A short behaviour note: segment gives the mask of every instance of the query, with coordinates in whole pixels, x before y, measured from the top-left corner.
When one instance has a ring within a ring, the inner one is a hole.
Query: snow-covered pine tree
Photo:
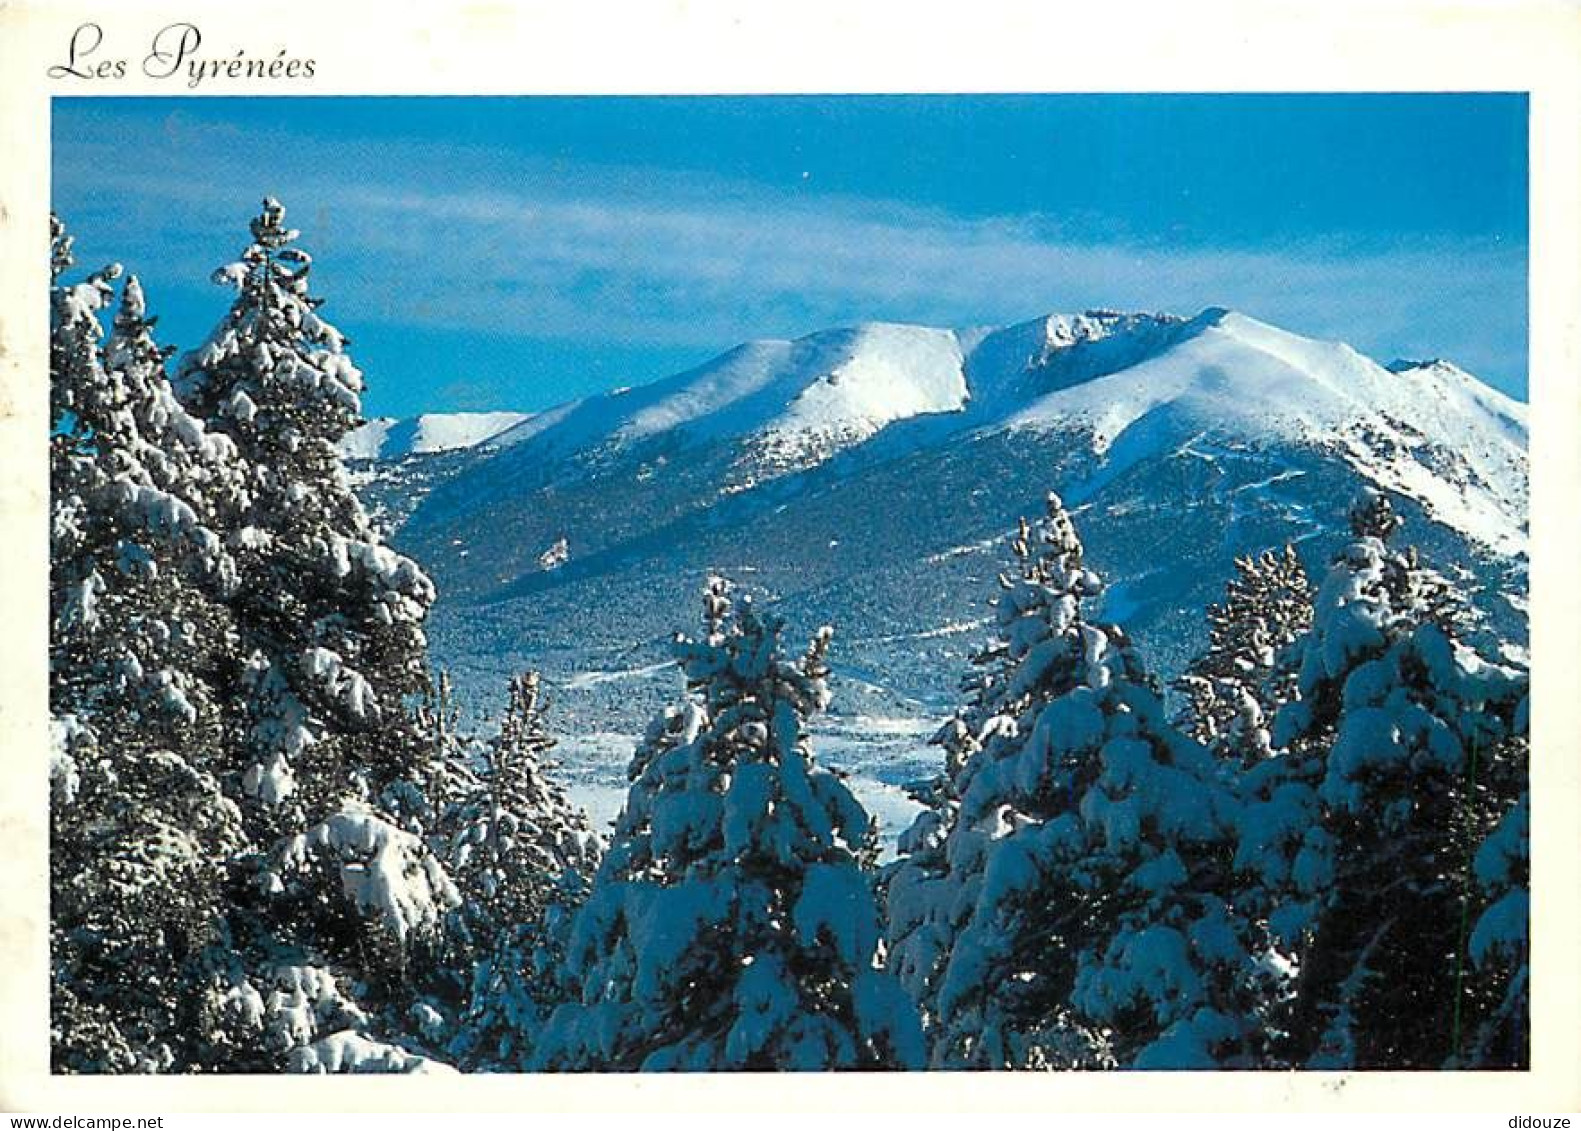
[[[426,686],[428,668],[422,624],[435,590],[418,565],[381,544],[350,487],[335,444],[359,419],[362,378],[340,333],[320,317],[308,284],[311,265],[277,200],[266,199],[242,258],[214,273],[238,295],[206,343],[182,360],[179,380],[187,404],[233,443],[243,464],[246,493],[225,524],[241,581],[231,601],[242,671],[230,688],[242,712],[226,787],[238,795],[255,856],[235,906],[236,963],[216,976],[205,1006],[220,1067],[235,1069],[385,1070],[426,1068],[429,1062],[371,1038],[364,1030],[405,1025],[418,973],[408,968],[419,941],[436,934],[459,896],[423,839],[428,749],[407,697]]]
[[[1236,558],[1237,575],[1226,584],[1226,600],[1207,609],[1209,645],[1193,659],[1175,685],[1189,699],[1180,721],[1187,733],[1225,757],[1235,757],[1247,767],[1272,755],[1268,728],[1276,711],[1294,697],[1295,673],[1292,667],[1278,665],[1280,654],[1312,625],[1312,592],[1304,569],[1292,545],[1287,544],[1281,554],[1265,550],[1261,555]]]
[[[1390,544],[1401,522],[1384,496],[1369,490],[1352,510],[1353,541],[1340,553],[1317,594],[1313,628],[1300,643],[1299,698],[1282,709],[1275,720],[1274,743],[1287,753],[1250,769],[1243,782],[1245,805],[1237,860],[1275,935],[1295,953],[1299,968],[1285,1054],[1292,1063],[1316,1067],[1436,1068],[1463,1061],[1473,1035],[1503,999],[1468,975],[1466,928],[1479,895],[1470,858],[1525,788],[1521,766],[1527,679],[1522,672],[1484,660],[1456,639],[1453,627],[1465,620],[1442,580],[1419,564],[1415,551]],[[1491,860],[1476,870],[1491,888],[1520,879],[1518,870]],[[1472,959],[1495,950],[1471,945]]]
[[[108,345],[101,351],[99,313],[112,297],[113,267],[71,286],[58,280],[71,263],[71,240],[52,216],[51,481],[51,762],[52,1052],[58,1071],[182,1071],[198,1061],[201,1038],[194,1023],[200,987],[229,944],[223,897],[226,861],[243,846],[240,814],[221,789],[224,714],[215,687],[227,671],[231,630],[223,602],[235,588],[235,567],[210,523],[216,502],[235,499],[234,453],[224,438],[211,435],[177,403],[163,371],[167,353],[154,342],[139,281],[127,278]]]
[[[1158,692],[1119,628],[1087,621],[1081,603],[1102,591],[1098,577],[1083,565],[1081,543],[1058,497],[1049,496],[1047,517],[1034,528],[1024,521],[1014,545],[1020,573],[1001,578],[996,639],[984,654],[973,700],[943,732],[950,770],[939,783],[950,804],[922,815],[907,844],[926,848],[918,864],[907,858],[893,871],[888,888],[894,963],[920,989],[935,1067],[1046,1068],[1128,1065],[1191,1067],[1246,1063],[1256,1037],[1230,1005],[1250,963],[1229,892],[1226,863],[1236,806],[1207,750],[1169,727]]]
[[[1467,922],[1475,924],[1457,954],[1456,985],[1462,1016],[1454,1018],[1454,1029],[1463,1036],[1449,1066],[1486,1067],[1528,1067],[1530,1060],[1529,912],[1530,900],[1529,792],[1524,791],[1478,848],[1473,863],[1478,890],[1464,893]],[[1507,764],[1524,776],[1527,741],[1523,738],[1506,746]],[[1476,908],[1470,897],[1474,894],[1481,908]]]
[[[701,640],[678,639],[676,651],[691,695],[683,707],[657,721],[632,761],[633,785],[591,894],[573,923],[566,959],[568,982],[581,987],[581,999],[556,1009],[540,1040],[535,1062],[543,1069],[656,1070],[807,1070],[919,1068],[923,1049],[914,1010],[894,978],[878,967],[879,927],[871,887],[858,861],[872,833],[870,818],[839,779],[813,762],[803,726],[827,702],[827,629],[817,635],[804,656],[789,660],[781,650],[782,622],[728,596],[726,582],[715,578],[704,591],[706,634]]]
[[[573,805],[553,776],[549,753],[557,742],[547,729],[540,674],[530,670],[510,680],[508,705],[498,735],[475,751],[477,766],[455,765],[456,784],[441,822],[446,864],[461,893],[464,971],[470,973],[466,1011],[450,1048],[458,1062],[469,1069],[522,1071],[538,1029],[562,996],[560,981],[565,925],[584,898],[601,856],[601,845],[584,812]]]
[[[478,755],[476,736],[460,727],[462,712],[456,699],[453,680],[447,670],[441,669],[423,690],[414,711],[417,726],[424,738],[425,750],[419,777],[429,785],[422,804],[428,819],[430,837],[441,856],[448,852],[448,830],[445,826],[445,815],[460,807],[478,786],[474,763]]]
[[[285,226],[285,209],[267,198],[240,260],[217,270],[215,280],[236,289],[238,298],[204,345],[182,359],[181,378],[187,401],[212,427],[233,439],[248,469],[250,497],[231,534],[243,579],[235,606],[248,661],[249,757],[243,785],[268,823],[285,832],[338,805],[352,781],[361,780],[375,799],[409,779],[424,757],[423,736],[404,699],[424,689],[428,670],[422,625],[435,590],[418,565],[381,544],[351,488],[335,445],[359,421],[362,374],[345,350],[346,339],[316,313],[322,301],[309,293],[310,256],[294,245],[299,233]]]

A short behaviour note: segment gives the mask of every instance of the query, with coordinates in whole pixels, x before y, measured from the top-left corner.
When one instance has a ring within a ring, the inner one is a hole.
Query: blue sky
[[[194,346],[225,309],[226,293],[206,280],[246,244],[246,224],[265,192],[281,197],[315,259],[315,288],[368,376],[367,414],[544,407],[594,390],[649,381],[698,363],[749,337],[787,337],[874,318],[966,327],[1092,307],[1193,312],[1219,304],[1302,333],[1347,341],[1375,358],[1447,356],[1514,396],[1526,397],[1527,106],[1521,95],[954,95],[874,97],[55,99],[52,200],[76,236],[81,266],[117,259],[142,276],[166,342]]]

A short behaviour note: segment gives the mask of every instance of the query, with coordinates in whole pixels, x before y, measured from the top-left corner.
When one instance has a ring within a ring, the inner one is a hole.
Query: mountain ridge
[[[720,442],[736,446],[727,465],[717,468],[723,493],[749,492],[790,473],[804,473],[855,449],[882,460],[971,431],[1087,428],[1098,457],[1140,422],[1169,420],[1158,441],[1183,440],[1191,431],[1334,447],[1379,485],[1410,495],[1471,537],[1502,553],[1524,553],[1524,481],[1525,407],[1444,361],[1390,370],[1341,343],[1306,339],[1216,306],[1193,317],[1101,311],[1050,315],[998,329],[954,330],[893,323],[864,323],[787,340],[766,339],[742,344],[693,369],[640,388],[597,395],[546,410],[485,438],[495,464],[497,481],[527,488],[544,485],[529,468],[553,467],[563,483],[634,458],[639,478],[658,476],[687,450]],[[464,511],[497,498],[465,467],[436,487],[411,516],[416,529],[435,521],[435,510]],[[1454,492],[1419,474],[1407,455],[1435,437],[1443,441],[1439,458],[1466,463]]]
[[[369,420],[345,436],[337,446],[342,458],[353,460],[396,459],[411,455],[425,455],[468,449],[485,444],[531,418],[533,414],[510,411],[424,413],[413,417],[377,417]]]
[[[633,446],[669,431],[702,440],[724,437],[756,442],[768,461],[802,466],[874,437],[891,425],[930,415],[957,416],[962,426],[1030,427],[1080,416],[1101,424],[1094,403],[1107,397],[1108,424],[1094,429],[1101,446],[1128,423],[1114,402],[1115,383],[1099,383],[1220,333],[1321,385],[1325,366],[1289,361],[1289,348],[1330,350],[1356,373],[1379,378],[1388,374],[1434,382],[1440,400],[1450,386],[1507,424],[1506,432],[1524,441],[1527,408],[1447,360],[1374,362],[1345,344],[1298,337],[1227,308],[1211,307],[1195,316],[1092,310],[1077,314],[1055,313],[1008,326],[955,329],[891,322],[868,322],[823,330],[794,339],[757,339],[743,343],[698,366],[635,389],[627,387],[556,405],[541,412],[427,413],[412,418],[375,418],[346,438],[340,450],[350,460],[387,459],[481,447],[504,448],[554,438],[560,448]],[[1358,411],[1403,407],[1375,381],[1370,399],[1331,387],[1323,389],[1325,400],[1354,402]],[[1243,380],[1214,406],[1224,414],[1243,414],[1259,399]],[[1287,426],[1301,417],[1266,415],[1260,423]],[[793,450],[798,441],[811,442],[810,458],[797,461]],[[1157,389],[1157,369],[1133,376],[1134,385],[1145,375]]]

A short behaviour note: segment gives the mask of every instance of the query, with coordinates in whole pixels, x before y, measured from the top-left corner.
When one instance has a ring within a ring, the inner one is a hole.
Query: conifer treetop
[[[1374,538],[1387,543],[1403,524],[1403,520],[1394,510],[1386,496],[1370,488],[1364,488],[1349,507],[1348,520],[1353,534],[1359,538]]]
[[[182,360],[181,378],[203,415],[225,420],[241,441],[290,456],[309,438],[331,445],[360,422],[363,375],[346,352],[348,341],[339,330],[316,314],[323,301],[308,291],[313,258],[294,244],[300,233],[285,226],[285,208],[274,198],[265,198],[261,213],[249,223],[253,240],[237,260],[215,270],[213,280],[236,291],[236,300],[206,343]]]
[[[50,217],[51,255],[50,266],[52,280],[57,278],[75,263],[73,251],[74,238],[67,233],[64,223],[58,215],[52,211]]]

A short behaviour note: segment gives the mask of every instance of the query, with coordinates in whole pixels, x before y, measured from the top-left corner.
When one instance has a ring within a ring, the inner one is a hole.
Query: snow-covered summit
[[[1421,501],[1442,521],[1500,553],[1519,553],[1526,546],[1526,408],[1444,361],[1387,369],[1342,343],[1307,339],[1235,312],[1215,309],[1151,335],[1158,348],[1126,367],[1074,382],[1064,381],[1014,407],[1002,421],[1005,428],[1066,429],[1075,424],[1089,428],[1096,450],[1126,464],[1204,436],[1263,444],[1295,444],[1332,450],[1373,482]]]
[[[1212,308],[1197,317],[1151,334],[1145,352],[1122,358],[1121,367],[1061,386],[1023,405],[1010,419],[1019,426],[1049,419],[1062,423],[1074,417],[1093,420],[1108,441],[1141,416],[1166,404],[1206,425],[1241,427],[1267,439],[1325,438],[1332,430],[1354,420],[1389,415],[1414,424],[1437,439],[1454,430],[1469,409],[1479,418],[1490,407],[1502,415],[1514,415],[1519,406],[1450,365],[1412,368],[1393,373],[1344,344],[1301,337],[1233,311]],[[1447,405],[1421,395],[1460,385],[1473,385],[1491,395],[1472,401],[1462,397]]]
[[[738,441],[770,466],[807,466],[838,450],[867,439],[894,422],[920,415],[960,411],[968,396],[960,342],[951,330],[881,323],[818,332],[795,340],[761,340],[745,343],[696,368],[646,386],[612,391],[549,410],[496,438],[501,445],[531,445],[538,454],[614,453],[661,440],[674,447],[720,440]]]
[[[1448,399],[1454,400],[1463,411],[1485,413],[1501,430],[1525,447],[1529,425],[1529,410],[1526,404],[1514,400],[1492,388],[1473,375],[1449,361],[1442,359],[1415,361],[1397,359],[1385,366],[1390,372],[1423,381],[1435,387]]]
[[[1055,313],[1007,327],[957,332],[967,351],[966,366],[974,400],[990,410],[1058,388],[1081,383],[1099,375],[1115,372],[1136,364],[1176,340],[1190,323],[1176,315],[1095,310],[1077,314]]]
[[[491,440],[529,418],[531,414],[512,412],[461,412],[457,413],[425,414],[410,418],[380,417],[369,421],[346,435],[338,447],[344,459],[395,459],[414,454],[428,454],[475,447]]]

